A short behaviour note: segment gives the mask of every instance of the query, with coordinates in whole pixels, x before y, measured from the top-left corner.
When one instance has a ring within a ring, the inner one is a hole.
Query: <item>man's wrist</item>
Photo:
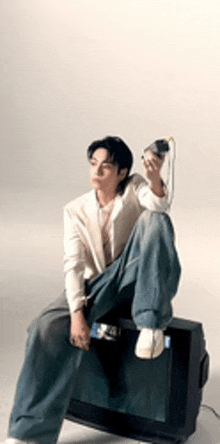
[[[148,181],[149,186],[153,193],[159,197],[163,197],[165,196],[164,187],[164,183],[162,179],[160,177],[159,180],[155,181]]]
[[[82,306],[78,308],[72,312],[71,313],[71,317],[74,317],[75,315],[79,315],[83,313],[83,307]]]

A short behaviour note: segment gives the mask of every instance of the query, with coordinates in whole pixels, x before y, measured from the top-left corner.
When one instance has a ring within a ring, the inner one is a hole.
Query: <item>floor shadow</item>
[[[220,420],[217,418],[212,410],[207,408],[206,405],[214,409],[219,416],[220,412],[220,374],[212,374],[209,378],[204,388],[203,393],[203,397],[200,408],[200,412],[197,419],[197,427],[195,433],[187,440],[187,444],[220,444]]]
[[[104,435],[100,436],[97,434],[90,439],[90,438],[85,437],[81,439],[65,440],[64,442],[63,440],[59,441],[59,444],[111,444],[123,442],[124,444],[126,441],[130,443],[132,441],[128,438],[120,437],[121,436],[107,434],[103,436]],[[135,443],[138,441],[134,440],[133,442]]]

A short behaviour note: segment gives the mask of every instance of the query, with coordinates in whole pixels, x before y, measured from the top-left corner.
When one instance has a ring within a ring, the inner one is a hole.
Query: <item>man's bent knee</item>
[[[50,319],[50,317],[46,315],[43,315],[38,318],[34,320],[31,324],[28,329],[29,337],[35,337],[39,339],[41,343],[43,343],[45,347],[50,346],[57,345],[67,339],[69,334],[69,321],[68,317],[64,318],[60,318],[56,319],[57,318]]]

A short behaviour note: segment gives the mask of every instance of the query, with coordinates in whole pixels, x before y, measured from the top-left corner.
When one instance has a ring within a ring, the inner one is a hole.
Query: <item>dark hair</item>
[[[117,192],[123,192],[129,178],[128,178],[133,162],[133,156],[131,151],[129,148],[121,138],[117,137],[110,136],[106,136],[105,138],[92,142],[89,146],[87,150],[87,155],[89,160],[92,158],[93,154],[97,149],[102,148],[106,149],[109,153],[114,164],[118,166],[118,173],[123,169],[127,168],[127,173],[125,179],[121,181],[118,188]]]
[[[88,159],[91,159],[93,154],[97,149],[102,148],[108,150],[114,164],[118,165],[118,173],[122,169],[127,168],[128,172],[127,171],[127,176],[128,176],[133,163],[133,156],[131,151],[122,139],[118,137],[108,136],[104,138],[93,142],[92,142],[87,149],[87,153]]]

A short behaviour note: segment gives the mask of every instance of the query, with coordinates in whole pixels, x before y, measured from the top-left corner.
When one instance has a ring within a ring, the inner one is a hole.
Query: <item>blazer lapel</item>
[[[123,206],[123,201],[120,195],[117,195],[115,199],[114,208],[112,214],[112,221],[114,222],[118,215],[121,211]]]
[[[123,200],[121,196],[119,194],[115,199],[115,203],[112,215],[112,257],[114,258],[116,254],[116,246],[118,242],[119,236],[120,238],[120,233],[118,233],[118,226],[117,222],[119,214],[122,212],[123,204]]]
[[[85,212],[87,217],[86,224],[88,232],[89,237],[88,238],[96,265],[99,270],[102,271],[105,269],[105,261],[103,248],[100,228],[98,216],[98,206],[96,197],[95,190],[92,190],[88,197],[89,197],[87,202],[85,206]]]

